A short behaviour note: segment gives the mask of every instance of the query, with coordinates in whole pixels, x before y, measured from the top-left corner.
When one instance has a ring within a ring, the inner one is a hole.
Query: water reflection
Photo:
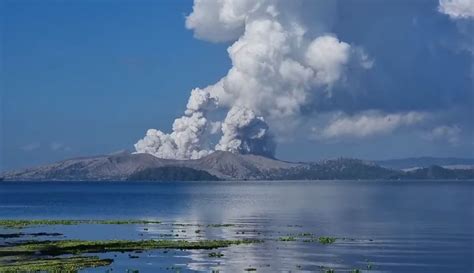
[[[131,258],[126,254],[105,254],[115,260],[113,270],[138,269],[142,272],[155,272],[164,270],[199,271],[241,272],[247,268],[256,268],[258,272],[312,272],[330,268],[347,272],[352,268],[369,269],[374,272],[472,272],[474,237],[473,184],[457,182],[250,182],[243,182],[175,183],[27,183],[21,184],[7,183],[0,185],[0,218],[135,219],[162,220],[159,225],[119,225],[111,227],[106,225],[52,226],[41,227],[41,231],[63,233],[66,238],[101,239],[162,239],[185,240],[257,238],[265,240],[263,244],[241,245],[217,250],[223,257],[208,257],[215,250],[169,251],[157,250],[137,254],[138,259]],[[334,236],[340,239],[333,244],[325,246],[317,242],[305,242],[305,238],[297,235],[306,233],[322,236]],[[296,241],[280,241],[282,236],[296,236]],[[229,226],[207,226],[213,224],[232,224]],[[28,232],[34,232],[38,228],[27,228]]]

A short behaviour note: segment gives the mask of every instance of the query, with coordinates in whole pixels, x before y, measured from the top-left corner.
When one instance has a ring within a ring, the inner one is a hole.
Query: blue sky
[[[226,50],[232,42],[214,43],[194,38],[192,31],[185,28],[185,18],[193,9],[193,1],[3,1],[1,9],[1,66],[1,170],[41,164],[70,157],[108,153],[132,147],[148,128],[158,128],[168,132],[174,119],[182,114],[191,89],[216,83],[232,65]],[[473,118],[473,84],[472,53],[464,47],[469,43],[458,23],[437,11],[438,1],[423,0],[413,1],[340,1],[331,29],[341,40],[362,46],[376,64],[372,70],[357,78],[355,85],[366,92],[356,97],[342,95],[334,104],[349,114],[365,109],[376,109],[386,111],[417,111],[433,113],[437,120],[429,125],[392,131],[388,134],[363,138],[322,139],[302,133],[278,142],[277,157],[290,160],[314,160],[322,158],[342,156],[376,159],[415,156],[449,156],[474,157],[472,136]],[[444,138],[429,137],[439,127]],[[443,131],[444,127],[454,129],[454,137]],[[472,22],[467,30],[472,31]]]

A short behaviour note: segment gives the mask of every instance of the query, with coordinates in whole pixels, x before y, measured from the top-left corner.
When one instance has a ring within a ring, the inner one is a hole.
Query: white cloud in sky
[[[63,143],[56,141],[51,142],[51,143],[44,145],[40,142],[33,142],[20,147],[21,150],[27,152],[32,152],[37,150],[46,148],[47,150],[48,148],[52,151],[70,151],[71,149],[70,147]]]
[[[351,49],[350,45],[342,41],[339,41],[336,37],[330,36],[321,36],[312,41],[309,46],[306,53],[306,60],[310,67],[314,68],[316,81],[326,84],[330,84],[338,80],[341,76],[344,67],[348,62],[350,57]]]
[[[34,143],[30,143],[25,145],[19,148],[22,150],[26,152],[30,152],[38,149],[42,146],[41,145],[39,142],[32,142]]]
[[[71,150],[71,148],[63,143],[55,141],[56,142],[51,142],[49,146],[51,150],[56,151],[67,151]]]
[[[329,139],[345,137],[350,138],[364,138],[376,135],[381,135],[390,133],[402,127],[406,127],[421,123],[426,117],[426,113],[414,112],[398,113],[388,114],[377,111],[367,111],[362,113],[351,116],[339,113],[333,119],[329,121],[328,125],[322,128],[314,127],[312,130],[316,138],[321,139]]]
[[[436,127],[426,135],[426,138],[432,140],[442,140],[446,141],[451,144],[454,145],[458,144],[460,140],[461,131],[462,131],[460,127],[456,125],[442,125]]]
[[[455,19],[463,19],[474,18],[474,0],[440,0],[438,10],[442,13],[448,15],[450,18]]]

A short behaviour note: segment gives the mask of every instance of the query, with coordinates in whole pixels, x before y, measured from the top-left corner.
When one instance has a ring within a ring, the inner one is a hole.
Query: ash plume
[[[271,135],[268,131],[269,128],[264,119],[255,115],[255,113],[249,109],[237,106],[231,108],[222,124],[222,130],[223,134],[219,142],[216,146],[216,150],[228,151],[230,152],[244,154],[258,154],[273,158],[275,150],[275,144]]]
[[[149,153],[161,158],[188,159],[198,158],[217,150],[273,156],[275,152],[275,143],[268,125],[277,125],[283,120],[299,119],[304,113],[303,109],[314,104],[320,97],[331,95],[332,87],[345,79],[348,67],[354,65],[364,69],[370,69],[373,63],[362,49],[340,40],[333,34],[328,32],[335,6],[335,1],[231,0],[195,0],[192,13],[186,17],[186,27],[194,32],[195,38],[216,42],[234,42],[227,50],[233,65],[225,76],[216,83],[202,89],[196,88],[191,93],[184,116],[174,120],[172,133],[168,134],[150,128],[144,138],[135,144],[136,151],[140,153]],[[216,109],[228,111],[224,121],[208,121],[208,112]],[[214,148],[209,140],[209,134],[220,134],[220,139]],[[221,130],[214,130],[216,122],[221,122]],[[306,10],[313,11],[309,15]]]
[[[148,129],[146,136],[135,144],[135,148],[138,153],[148,153],[160,158],[175,159],[196,159],[206,155],[212,152],[207,146],[205,139],[205,133],[210,129],[210,124],[206,117],[207,112],[215,108],[217,102],[208,92],[198,89],[193,89],[185,111],[185,115],[175,120],[173,124],[173,131],[170,135],[155,129]]]

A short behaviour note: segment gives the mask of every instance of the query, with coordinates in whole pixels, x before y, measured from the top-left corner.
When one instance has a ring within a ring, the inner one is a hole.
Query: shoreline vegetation
[[[68,254],[72,254],[76,255],[90,253],[123,252],[143,251],[157,249],[176,249],[180,250],[201,249],[212,249],[228,247],[234,245],[258,243],[263,242],[260,240],[244,239],[246,240],[200,240],[196,241],[176,240],[95,240],[66,240],[44,241],[32,241],[18,244],[11,246],[6,246],[0,247],[0,257],[11,256],[26,256],[30,255],[51,256],[58,256]]]
[[[4,273],[23,272],[50,272],[54,273],[65,272],[77,272],[82,269],[112,265],[113,259],[102,259],[97,256],[72,256],[74,257],[58,258],[40,258],[31,260],[20,257],[5,264],[0,263],[0,272]]]
[[[70,225],[89,224],[112,225],[140,224],[144,225],[151,224],[160,224],[160,221],[148,220],[53,220],[38,219],[30,220],[25,220],[0,220],[0,227],[9,228],[23,228],[31,226],[52,225]]]
[[[114,259],[104,259],[97,256],[82,256],[91,253],[100,254],[112,252],[118,253],[131,252],[140,253],[144,251],[162,249],[191,250],[207,250],[225,248],[234,245],[261,243],[263,240],[253,239],[225,240],[177,240],[173,239],[167,240],[22,240],[10,242],[6,239],[26,237],[62,236],[62,233],[51,233],[43,232],[25,233],[20,232],[0,234],[0,238],[6,240],[0,246],[0,273],[19,272],[77,272],[83,269],[112,265]],[[48,220],[2,219],[0,223],[0,228],[7,229],[20,229],[53,225],[63,225],[67,226],[76,225],[157,225],[162,221],[150,220],[72,220],[56,219]],[[218,228],[233,227],[233,224],[208,224],[199,226],[210,228]],[[181,226],[186,225],[176,223],[171,225]],[[222,257],[220,254],[215,257]]]
[[[319,237],[311,233],[297,233],[274,239],[265,238],[265,240],[252,236],[248,238],[241,238],[229,237],[222,239],[201,239],[200,232],[206,232],[206,229],[227,228],[237,229],[235,234],[245,234],[237,230],[244,226],[234,224],[222,223],[215,224],[163,223],[161,221],[149,220],[72,220],[56,219],[48,220],[2,219],[0,223],[0,231],[3,230],[31,228],[40,229],[45,226],[52,225],[65,226],[86,224],[93,225],[162,225],[168,227],[191,227],[191,229],[200,228],[194,231],[195,237],[189,240],[178,239],[174,236],[169,236],[170,239],[118,240],[93,240],[71,239],[45,240],[44,237],[59,236],[66,238],[60,233],[36,232],[26,233],[21,232],[0,234],[0,238],[5,239],[0,245],[0,273],[19,272],[77,272],[85,269],[113,265],[114,259],[102,257],[104,253],[129,253],[128,258],[139,258],[136,253],[163,249],[166,254],[168,250],[201,250],[206,251],[215,250],[204,254],[210,258],[221,259],[225,256],[220,250],[233,246],[256,244],[263,243],[268,240],[283,243],[317,243],[321,245],[330,245],[336,243],[339,239],[335,237],[321,236]],[[24,239],[8,241],[10,239],[24,238]],[[149,227],[143,227],[144,232]],[[185,230],[179,230],[176,232],[185,232]],[[331,270],[327,268],[323,270]]]
[[[111,265],[115,261],[112,259],[103,259],[96,256],[82,256],[82,254],[95,253],[124,252],[140,252],[161,249],[193,250],[200,249],[205,250],[221,248],[225,248],[234,245],[260,243],[263,241],[247,239],[245,240],[202,240],[196,241],[174,240],[144,240],[140,241],[124,240],[89,241],[85,240],[33,241],[0,247],[0,273],[19,272],[76,272],[82,269]],[[75,255],[68,257],[57,257],[64,255]]]

